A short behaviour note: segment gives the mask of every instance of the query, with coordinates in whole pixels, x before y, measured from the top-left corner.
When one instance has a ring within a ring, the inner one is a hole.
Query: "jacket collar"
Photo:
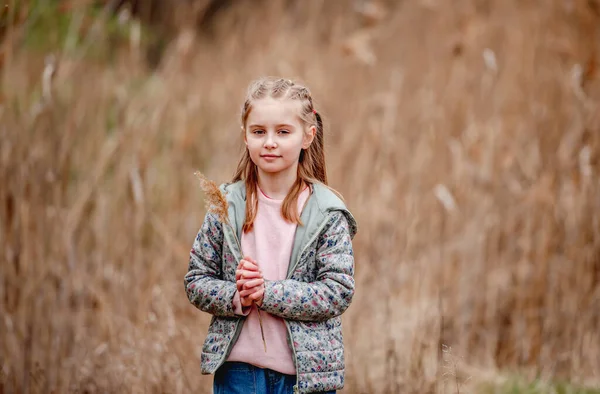
[[[302,213],[301,220],[307,210],[316,211],[325,217],[329,212],[336,211],[342,211],[347,217],[350,224],[351,234],[353,238],[357,231],[357,225],[355,219],[342,200],[330,188],[323,184],[319,183],[312,184],[312,192]],[[246,189],[244,181],[240,181],[233,183],[225,183],[220,186],[221,191],[225,194],[229,204],[230,212],[230,219],[239,238],[241,235],[241,230],[245,217]],[[303,224],[306,226],[309,224],[302,219]]]
[[[302,212],[300,218],[303,224],[297,227],[289,265],[290,271],[294,266],[307,244],[312,242],[325,225],[325,221],[331,212],[340,211],[345,215],[349,223],[351,239],[355,236],[357,229],[356,221],[344,203],[330,188],[323,184],[319,183],[315,183],[311,189],[312,191]],[[238,240],[241,240],[242,229],[245,218],[246,190],[244,181],[239,181],[234,183],[226,183],[221,185],[220,188],[225,195],[229,205],[229,218]],[[242,252],[230,245],[231,250],[236,250],[241,256]]]

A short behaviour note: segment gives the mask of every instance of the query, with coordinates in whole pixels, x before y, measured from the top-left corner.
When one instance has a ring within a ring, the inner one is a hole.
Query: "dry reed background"
[[[203,217],[203,198],[193,174],[198,168],[219,182],[230,179],[240,151],[238,112],[247,82],[260,75],[274,74],[300,78],[310,86],[326,121],[328,163],[333,186],[343,193],[361,228],[355,241],[357,294],[344,319],[347,350],[347,393],[397,393],[456,392],[455,378],[446,374],[450,361],[444,345],[451,346],[459,382],[471,378],[460,391],[480,391],[480,381],[498,381],[507,374],[565,380],[596,387],[600,386],[600,81],[596,66],[600,52],[600,3],[592,1],[436,0],[384,1],[356,11],[357,1],[276,2],[235,2],[217,16],[211,29],[195,35],[185,22],[155,71],[148,68],[138,23],[130,20],[124,26],[126,37],[118,46],[108,39],[102,17],[86,25],[83,8],[72,7],[66,38],[50,49],[58,61],[44,66],[47,52],[21,44],[29,26],[9,26],[4,33],[0,112],[0,392],[209,392],[212,378],[199,375],[199,353],[210,317],[190,306],[183,287],[189,248]]]

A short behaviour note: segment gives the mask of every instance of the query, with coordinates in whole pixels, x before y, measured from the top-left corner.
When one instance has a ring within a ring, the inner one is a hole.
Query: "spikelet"
[[[207,211],[215,214],[220,222],[228,226],[233,230],[233,229],[229,221],[228,210],[228,202],[216,183],[208,179],[204,174],[197,170],[194,174],[200,181],[200,186],[205,195],[205,202]],[[267,352],[266,341],[265,339],[260,309],[257,309],[264,351]],[[241,252],[241,244],[236,236],[235,238],[239,249]],[[233,231],[234,235],[235,237],[235,231]]]
[[[220,222],[230,225],[228,217],[228,202],[216,183],[208,179],[204,174],[198,171],[193,174],[200,180],[200,186],[205,195],[205,202],[207,211],[216,214]]]

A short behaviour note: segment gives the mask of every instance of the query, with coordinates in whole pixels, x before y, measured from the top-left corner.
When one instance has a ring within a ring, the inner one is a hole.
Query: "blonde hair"
[[[308,126],[315,126],[316,130],[315,138],[309,147],[301,151],[296,181],[285,198],[282,205],[282,215],[284,219],[292,223],[301,224],[300,217],[297,207],[298,198],[305,184],[321,183],[327,186],[327,178],[324,149],[323,121],[320,115],[314,108],[311,93],[307,88],[288,79],[265,77],[252,82],[249,87],[241,113],[242,132],[245,132],[246,123],[254,101],[264,98],[285,99],[298,100],[302,106],[298,117]],[[244,179],[246,188],[246,214],[243,229],[244,233],[252,230],[258,207],[257,191],[258,175],[256,166],[251,159],[247,146],[246,147],[233,178],[233,183]]]

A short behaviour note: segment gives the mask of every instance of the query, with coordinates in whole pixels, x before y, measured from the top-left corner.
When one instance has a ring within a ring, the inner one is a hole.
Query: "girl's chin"
[[[281,173],[285,170],[284,169],[276,168],[271,168],[264,166],[260,167],[259,166],[260,171],[266,174],[273,175]]]
[[[291,166],[289,167],[284,167],[280,165],[274,166],[276,165],[258,165],[259,171],[269,175],[274,175],[286,172],[286,170],[290,170]]]

